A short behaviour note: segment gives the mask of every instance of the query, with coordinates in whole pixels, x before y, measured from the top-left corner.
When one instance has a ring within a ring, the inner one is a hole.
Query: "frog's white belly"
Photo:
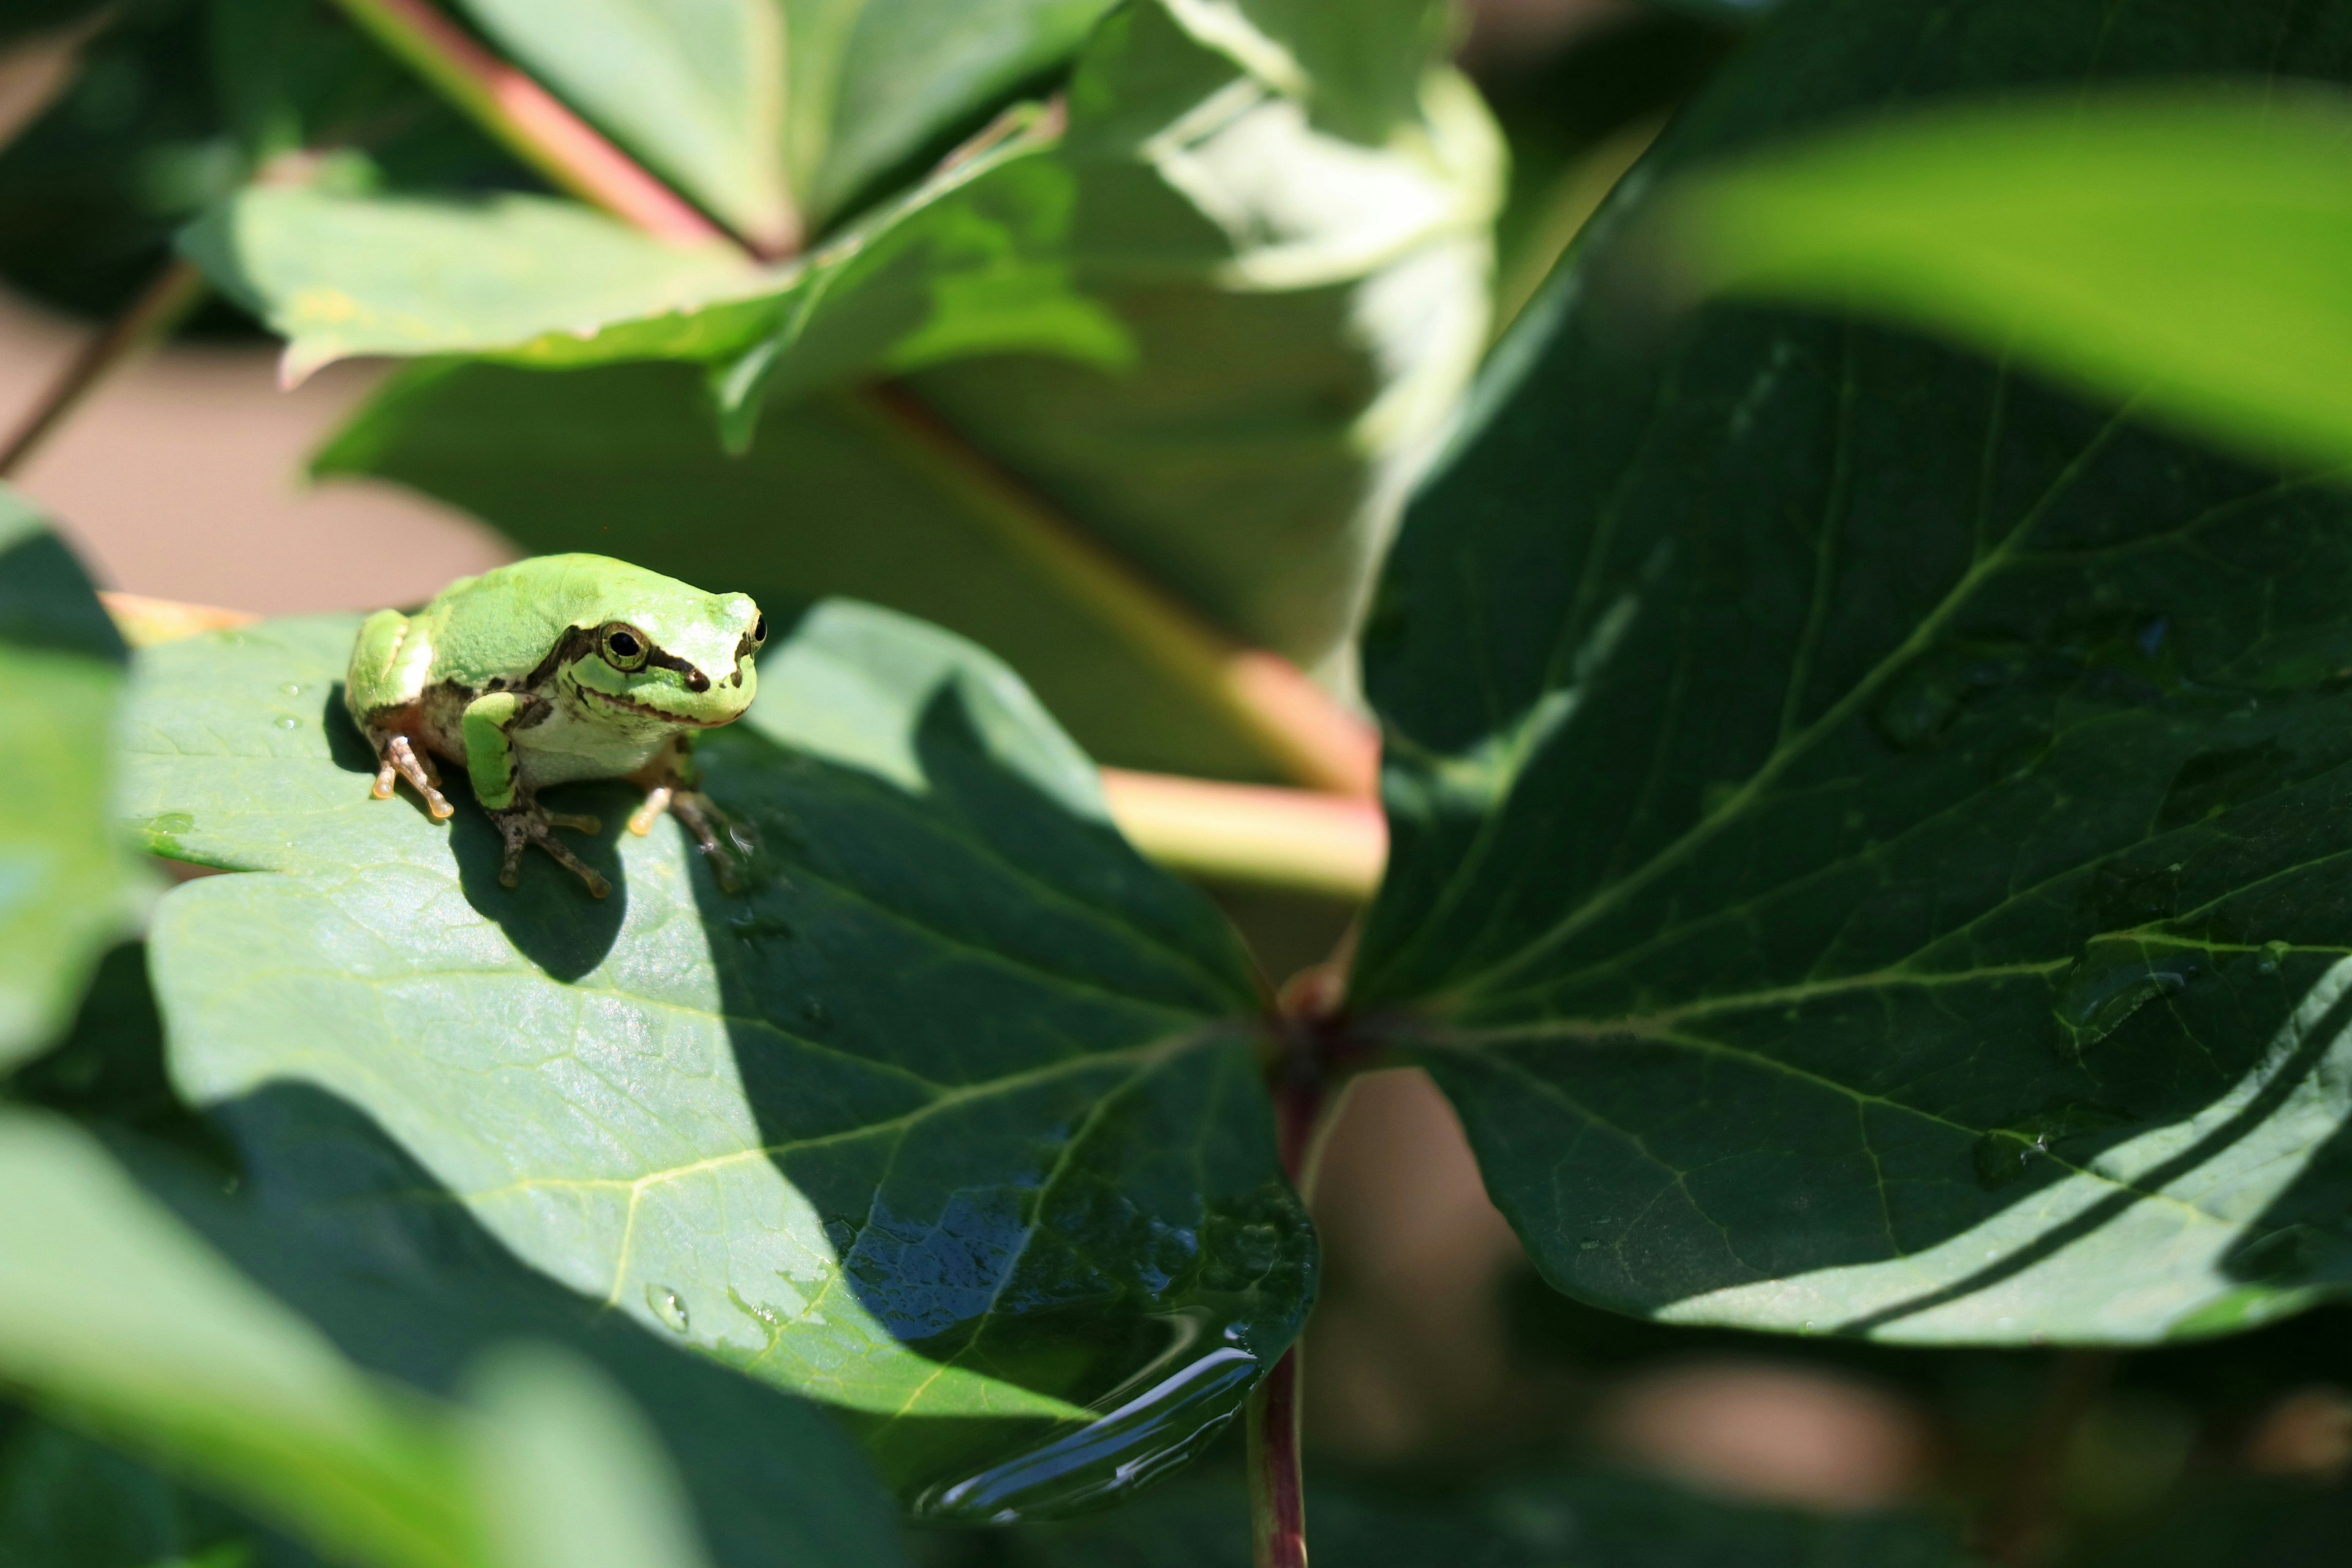
[[[512,731],[520,781],[530,790],[570,782],[625,776],[644,767],[671,744],[684,726],[628,713],[585,715],[567,702],[558,700],[544,721]]]
[[[627,776],[647,764],[691,726],[623,711],[583,710],[587,699],[560,691],[545,699],[550,707],[543,720],[510,731],[520,782],[527,792],[563,783]],[[461,767],[466,765],[462,715],[468,697],[465,689],[444,686],[428,693],[422,707],[428,747],[445,760]]]

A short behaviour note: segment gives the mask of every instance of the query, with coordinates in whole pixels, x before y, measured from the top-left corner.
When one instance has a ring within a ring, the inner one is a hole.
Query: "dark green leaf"
[[[1918,1516],[1822,1516],[1711,1500],[1661,1483],[1606,1473],[1525,1476],[1466,1493],[1416,1495],[1410,1488],[1360,1484],[1310,1488],[1307,1510],[1314,1552],[1325,1560],[1354,1568],[1962,1568],[1965,1560],[1949,1531]],[[1026,1530],[1016,1534],[1010,1555],[1018,1568],[1245,1568],[1251,1560],[1247,1499],[1240,1484],[1186,1484],[1097,1521]]]
[[[954,639],[879,611],[834,605],[772,641],[751,719],[704,746],[710,791],[760,850],[750,891],[719,893],[672,826],[583,848],[617,888],[600,904],[550,864],[531,864],[517,891],[497,886],[494,835],[468,804],[450,826],[367,794],[368,758],[336,690],[354,618],[280,622],[155,648],[142,658],[129,745],[133,799],[153,844],[199,862],[280,872],[198,881],[164,901],[154,942],[175,1080],[264,1163],[312,1142],[302,1118],[240,1111],[296,1084],[373,1122],[504,1247],[576,1293],[763,1381],[851,1407],[917,1506],[947,1515],[1061,1507],[1114,1492],[1186,1456],[1229,1417],[1259,1366],[1291,1339],[1312,1295],[1312,1234],[1277,1168],[1252,1035],[1256,999],[1245,956],[1211,906],[1129,851],[1104,821],[1093,771],[999,665]],[[576,791],[617,827],[621,785]],[[284,1202],[329,1201],[297,1175]]]
[[[1369,633],[1368,680],[1387,724],[1392,863],[1360,953],[1355,994],[1367,1019],[1428,1065],[1459,1108],[1496,1196],[1553,1283],[1594,1302],[1675,1320],[1935,1341],[2133,1341],[2236,1327],[2349,1285],[2352,904],[2338,869],[2352,848],[2352,531],[2343,494],[2235,467],[1968,359],[1853,326],[1749,311],[1712,311],[1648,353],[1628,345],[1572,277],[1507,342],[1462,442],[1415,505]],[[2202,66],[2341,75],[2352,65],[2352,20],[2273,3],[2229,7],[1974,4],[1951,13],[1831,0],[1785,11],[1680,122],[1661,168],[1900,95]]]
[[[2352,458],[2352,318],[2342,285],[2352,250],[2352,100],[2336,91],[2170,87],[1941,110],[1774,151],[1694,178],[1665,210],[1678,266],[1708,290],[1860,310],[2001,353],[2263,458],[2340,466]]]
[[[231,1509],[172,1482],[151,1468],[65,1428],[30,1420],[0,1454],[0,1541],[5,1542],[9,1568],[260,1568],[259,1530]],[[285,1560],[273,1552],[273,1568]]]
[[[71,553],[13,491],[0,485],[0,641],[15,674],[0,692],[0,795],[10,803],[0,828],[0,1072],[62,1034],[102,952],[139,921],[146,904],[150,881],[133,861],[113,822],[111,742],[125,658],[121,641]]]

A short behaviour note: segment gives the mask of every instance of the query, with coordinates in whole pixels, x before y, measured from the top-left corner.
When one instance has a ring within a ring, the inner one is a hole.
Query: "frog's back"
[[[455,678],[478,687],[494,677],[515,682],[541,666],[571,629],[630,619],[633,606],[644,603],[650,589],[680,587],[669,578],[609,557],[577,553],[530,557],[449,584],[418,616],[432,621],[437,667]]]

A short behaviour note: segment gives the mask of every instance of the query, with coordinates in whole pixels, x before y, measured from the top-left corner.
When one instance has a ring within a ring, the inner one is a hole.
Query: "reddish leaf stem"
[[[677,244],[697,244],[727,237],[716,224],[597,132],[524,72],[499,59],[426,0],[337,0],[355,22],[420,74],[447,99],[558,186],[658,237]],[[794,232],[761,237],[763,255],[788,255],[800,242],[794,219]]]
[[[1253,1394],[1248,1415],[1254,1568],[1307,1568],[1307,1556],[1299,1448],[1299,1413],[1297,1400],[1300,1347],[1295,1344],[1278,1362]]]
[[[1340,1033],[1349,943],[1331,961],[1302,972],[1284,985],[1275,1005],[1283,1047],[1269,1070],[1278,1156],[1286,1174],[1303,1199],[1311,1201],[1322,1145],[1339,1097],[1334,1068],[1341,1064]],[[1255,1391],[1248,1412],[1248,1467],[1252,1509],[1254,1568],[1307,1568],[1301,1455],[1301,1342],[1294,1342]]]

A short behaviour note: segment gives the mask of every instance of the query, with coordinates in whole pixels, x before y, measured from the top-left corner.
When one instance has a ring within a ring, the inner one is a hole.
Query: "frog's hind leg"
[[[392,798],[396,787],[395,778],[405,778],[424,799],[430,814],[436,821],[449,819],[455,809],[441,792],[438,773],[429,752],[420,755],[406,733],[393,732],[378,738],[381,764],[371,792],[376,799]]]

